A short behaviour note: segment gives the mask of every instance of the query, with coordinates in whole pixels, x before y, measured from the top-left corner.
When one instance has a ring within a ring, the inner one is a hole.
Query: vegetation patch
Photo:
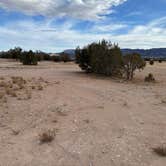
[[[121,50],[118,45],[112,44],[111,42],[103,40],[104,41],[102,41],[98,43],[93,43],[81,49],[78,47],[75,52],[76,56],[76,62],[83,71],[84,69],[87,73],[91,73],[101,74],[107,76],[115,76],[120,77],[124,76],[127,80],[132,80],[134,75],[135,70],[140,70],[145,68],[146,62],[140,57],[142,56],[136,53],[135,53],[123,55],[122,54]]]
[[[44,144],[42,143],[48,143],[53,141],[56,135],[56,131],[54,130],[50,130],[50,129],[46,131],[45,131],[40,134],[39,135],[39,139],[40,143]]]
[[[163,145],[153,148],[153,151],[158,155],[164,157],[166,157],[166,144],[163,144]]]
[[[149,63],[150,65],[154,65],[154,60],[152,59],[150,59]]]
[[[145,77],[144,81],[147,82],[155,82],[155,79],[152,73],[149,73],[148,76]]]
[[[18,99],[19,100],[28,100],[32,98],[32,92],[36,90],[40,90],[40,91],[44,89],[48,84],[46,82],[43,78],[35,79],[36,78],[30,79],[25,79],[22,77],[18,76],[14,76],[12,77],[8,77],[1,79],[0,80],[0,102],[2,103],[6,103],[8,98],[9,97],[13,97]]]

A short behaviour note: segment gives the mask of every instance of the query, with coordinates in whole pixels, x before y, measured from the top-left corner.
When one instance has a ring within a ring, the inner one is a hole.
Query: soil
[[[166,63],[156,63],[152,66],[148,65],[142,72],[136,72],[135,79],[131,82],[127,82],[119,79],[86,74],[80,70],[76,64],[70,63],[40,62],[38,66],[23,66],[18,62],[4,60],[0,60],[0,77],[7,79],[11,77],[21,77],[27,80],[35,79],[44,81],[48,84],[42,90],[33,89],[31,99],[20,100],[16,97],[7,96],[7,102],[0,104],[0,166],[166,166],[166,158],[159,156],[153,152],[153,148],[166,142]],[[42,132],[46,132],[48,130],[54,130],[55,134],[54,138],[51,142],[40,144],[39,137]],[[156,83],[145,83],[144,78],[151,72],[156,79]]]

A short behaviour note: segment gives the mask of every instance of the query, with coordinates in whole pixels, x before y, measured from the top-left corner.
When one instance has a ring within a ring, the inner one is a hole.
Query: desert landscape
[[[159,156],[154,152],[154,148],[166,144],[166,120],[166,62],[160,63],[157,62],[152,66],[148,64],[143,72],[137,72],[133,81],[125,81],[121,79],[107,77],[90,74],[86,74],[73,62],[64,63],[46,62],[39,62],[39,66],[25,66],[13,60],[7,60],[1,59],[0,62],[0,165],[3,166],[107,166],[164,166],[166,162],[166,158]],[[144,78],[149,73],[153,73],[156,83],[145,83]],[[50,134],[50,141],[43,137]]]

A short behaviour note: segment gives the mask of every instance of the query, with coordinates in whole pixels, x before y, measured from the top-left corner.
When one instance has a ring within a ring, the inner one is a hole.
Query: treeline
[[[133,79],[135,70],[139,70],[144,69],[144,68],[146,64],[144,60],[142,59],[140,54],[136,53],[134,53],[123,55],[122,54],[121,50],[118,45],[117,45],[105,40],[102,41],[97,43],[93,43],[86,46],[81,49],[78,47],[75,52],[76,56],[76,63],[79,64],[80,68],[88,73],[93,73],[100,74],[108,76],[113,76],[124,77],[128,80],[132,80]]]
[[[53,54],[51,55],[47,53],[40,51],[35,51],[35,52],[31,50],[27,51],[24,51],[22,48],[18,47],[13,48],[15,49],[11,49],[7,51],[0,52],[0,58],[11,59],[15,59],[15,60],[23,62],[24,65],[37,65],[37,62],[40,61],[48,61],[63,62],[67,62],[72,61],[72,60],[69,55],[63,52],[57,55]]]

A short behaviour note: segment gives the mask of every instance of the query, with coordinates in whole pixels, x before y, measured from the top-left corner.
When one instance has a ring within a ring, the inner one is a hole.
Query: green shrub
[[[150,65],[154,65],[154,60],[151,59],[149,62]]]
[[[93,43],[81,49],[78,46],[75,52],[76,56],[76,62],[80,67],[83,71],[84,70],[89,73],[90,72],[101,74],[108,76],[121,76],[125,73],[126,79],[132,80],[133,78],[134,72],[136,69],[140,69],[139,70],[144,68],[146,64],[139,54],[135,53],[129,54],[122,56],[122,53],[118,45],[112,44],[111,43],[104,40],[98,43]]]
[[[159,63],[162,63],[162,59],[159,59]]]
[[[103,74],[108,76],[120,73],[120,69],[122,65],[122,54],[120,48],[116,45],[111,44],[111,43],[104,40],[98,43],[93,43],[83,48],[84,49],[77,48],[75,54],[76,52],[76,63],[79,64],[79,65],[81,69],[86,71],[87,72],[91,72],[99,74]]]
[[[21,56],[20,60],[23,64],[24,65],[37,65],[38,63],[37,58],[34,52],[30,50],[31,51],[26,52],[28,51],[24,51]]]

